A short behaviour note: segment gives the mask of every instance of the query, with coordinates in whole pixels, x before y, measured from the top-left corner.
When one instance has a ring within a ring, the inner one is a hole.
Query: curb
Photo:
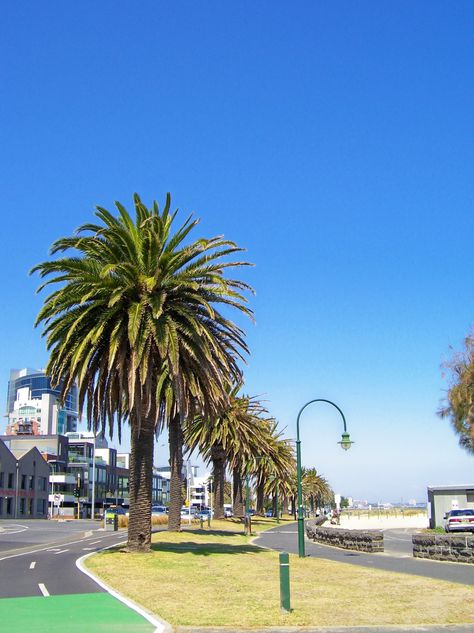
[[[88,558],[102,551],[109,549],[115,548],[127,542],[125,541],[115,544],[87,554],[76,559],[76,565],[79,570],[91,579],[108,593],[134,611],[143,617],[155,627],[154,633],[173,633],[173,627],[166,621],[153,614],[137,604],[132,600],[122,595],[96,576],[84,566],[84,561]]]

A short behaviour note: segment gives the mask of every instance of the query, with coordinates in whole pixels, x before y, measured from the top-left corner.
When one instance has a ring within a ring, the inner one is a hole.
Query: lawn
[[[279,596],[278,553],[255,547],[236,521],[213,521],[212,531],[193,526],[180,533],[159,532],[153,535],[153,552],[149,554],[127,554],[113,549],[88,559],[87,564],[91,570],[116,589],[174,625],[245,627],[310,625],[329,626],[391,624],[474,623],[474,591],[472,587],[414,576],[392,573],[319,559],[290,557],[292,613],[285,614],[280,611]],[[273,519],[255,519],[254,532],[276,525]]]

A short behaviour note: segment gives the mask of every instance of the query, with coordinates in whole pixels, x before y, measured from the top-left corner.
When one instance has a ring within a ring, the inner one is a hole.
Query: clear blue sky
[[[0,25],[0,135],[2,295],[0,377],[3,409],[9,368],[46,364],[45,344],[32,324],[42,301],[33,294],[38,281],[27,276],[30,266],[45,259],[51,242],[92,218],[95,203],[111,208],[115,198],[129,205],[135,190],[148,202],[171,191],[175,205],[202,218],[199,232],[204,235],[222,233],[246,247],[255,267],[245,275],[258,292],[253,302],[257,323],[247,327],[252,354],[246,373],[247,392],[264,395],[271,412],[294,438],[297,411],[309,398],[332,398],[344,411],[356,446],[344,455],[336,445],[343,427],[336,413],[323,404],[308,408],[302,418],[303,462],[318,467],[340,493],[370,499],[425,498],[427,484],[474,483],[474,459],[460,449],[448,423],[435,416],[446,386],[439,368],[451,345],[458,348],[474,320],[473,271],[473,48],[474,13],[472,2],[373,2],[162,2],[2,3]]]

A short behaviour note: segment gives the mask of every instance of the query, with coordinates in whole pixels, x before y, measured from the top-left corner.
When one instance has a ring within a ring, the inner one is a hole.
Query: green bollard
[[[209,514],[207,520],[208,524],[208,528],[212,527],[211,526],[211,514]]]
[[[287,612],[291,612],[290,603],[290,588],[289,565],[289,554],[286,552],[281,552],[279,556],[280,584],[280,604],[282,611]]]

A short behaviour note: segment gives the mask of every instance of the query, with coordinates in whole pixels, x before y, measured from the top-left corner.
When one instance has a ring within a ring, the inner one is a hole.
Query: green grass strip
[[[96,633],[152,633],[154,629],[153,625],[137,613],[107,593],[93,593],[89,594],[62,595],[12,598],[0,599],[0,619],[2,631],[10,633],[24,633],[30,631],[37,633],[83,633],[89,631]]]

